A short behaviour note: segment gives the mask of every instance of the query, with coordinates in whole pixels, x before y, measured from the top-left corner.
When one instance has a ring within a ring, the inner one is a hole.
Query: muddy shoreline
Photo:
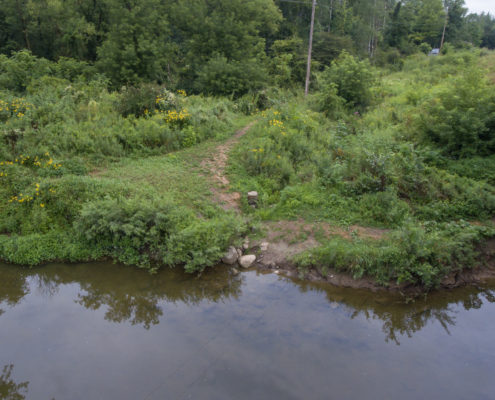
[[[388,286],[381,285],[369,277],[353,278],[351,274],[326,267],[327,273],[322,273],[323,266],[313,266],[302,271],[297,266],[292,260],[293,256],[306,249],[315,246],[311,239],[304,242],[292,244],[282,241],[271,243],[265,251],[260,250],[261,242],[257,241],[249,250],[257,255],[256,268],[265,271],[270,271],[283,276],[302,279],[312,282],[325,282],[339,287],[370,290],[374,292],[382,291],[399,292],[409,296],[415,296],[426,293],[424,287],[409,283],[399,284],[391,281]],[[444,278],[438,287],[432,290],[448,290],[460,287],[480,285],[487,281],[495,280],[495,239],[491,239],[479,248],[480,256],[479,263],[475,267],[453,272]]]

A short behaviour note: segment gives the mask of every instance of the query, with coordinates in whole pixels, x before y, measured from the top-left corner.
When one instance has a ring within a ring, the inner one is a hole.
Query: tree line
[[[36,56],[52,60],[71,58],[87,63],[106,76],[114,87],[146,81],[182,87],[191,91],[215,94],[240,94],[272,84],[283,86],[303,83],[311,6],[311,0],[19,0],[0,0],[0,53],[9,56],[26,49]],[[383,65],[398,63],[402,56],[439,47],[443,31],[447,46],[495,48],[495,20],[490,14],[469,14],[463,0],[319,0],[316,14],[314,52],[315,71],[329,64],[344,50],[359,57],[369,57],[374,64]]]

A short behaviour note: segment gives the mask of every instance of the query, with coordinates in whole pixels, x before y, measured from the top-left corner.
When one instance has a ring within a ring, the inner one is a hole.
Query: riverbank
[[[8,145],[0,148],[0,259],[16,264],[39,265],[55,260],[71,262],[110,259],[156,272],[161,267],[179,267],[190,273],[200,273],[218,263],[234,247],[236,255],[249,256],[244,263],[287,272],[313,280],[320,279],[343,285],[363,287],[416,287],[426,291],[443,286],[454,286],[470,280],[463,273],[477,268],[485,256],[480,249],[495,236],[493,217],[495,213],[495,159],[483,135],[475,149],[468,143],[457,143],[464,153],[455,154],[432,139],[428,126],[442,126],[441,109],[431,104],[433,98],[450,107],[458,91],[473,84],[480,92],[448,112],[457,115],[493,94],[481,68],[475,76],[470,76],[480,61],[493,55],[466,52],[439,59],[415,56],[405,63],[403,71],[384,71],[369,90],[382,94],[366,107],[335,109],[333,114],[321,106],[323,91],[305,98],[288,91],[267,91],[262,96],[233,99],[193,96],[159,87],[140,86],[131,91],[109,92],[103,84],[51,79],[30,87],[25,98],[10,91],[9,107],[15,105],[19,112],[3,121]],[[451,141],[461,136],[455,125],[445,127]],[[424,88],[420,78],[423,71],[430,72],[429,87]],[[489,115],[478,123],[491,130]],[[142,95],[142,103],[135,103],[136,93]],[[244,245],[247,236],[252,244]]]

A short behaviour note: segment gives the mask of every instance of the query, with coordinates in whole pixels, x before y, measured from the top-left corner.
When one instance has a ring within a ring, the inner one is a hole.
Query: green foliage
[[[110,78],[114,86],[118,87],[122,84],[131,84],[143,81],[156,81],[161,82],[165,81],[167,65],[172,58],[171,54],[173,47],[169,40],[169,28],[167,19],[162,17],[166,12],[166,8],[162,1],[158,0],[107,0],[109,30],[102,44],[98,49],[98,60],[97,65],[100,71]]]
[[[155,110],[157,103],[157,99],[161,93],[161,89],[159,86],[151,84],[142,84],[138,86],[131,86],[129,87],[125,86],[121,89],[118,107],[117,107],[120,114],[125,117],[132,115],[139,117],[143,116],[147,113]]]
[[[357,108],[362,109],[371,103],[372,97],[371,88],[374,82],[374,74],[368,61],[360,61],[345,51],[338,58],[332,62],[331,66],[322,73],[319,79],[322,90],[319,101],[321,110],[330,114],[340,107],[340,101],[337,97],[342,98],[348,108]]]
[[[323,269],[323,273],[329,267],[348,272],[355,277],[369,276],[375,279],[383,285],[388,285],[392,280],[400,284],[408,284],[421,285],[427,289],[435,288],[450,273],[459,271],[464,268],[471,268],[478,265],[478,245],[486,237],[495,235],[494,229],[472,225],[462,221],[443,224],[430,224],[424,228],[415,226],[406,226],[380,241],[358,239],[353,241],[337,238],[331,240],[327,244],[300,255],[296,259],[297,264],[304,268],[311,266],[317,266]]]
[[[146,199],[128,200],[121,198],[93,202],[84,207],[75,225],[76,230],[83,233],[90,245],[97,247],[105,254],[113,257],[124,263],[155,269],[151,262],[160,262],[170,266],[183,265],[187,272],[201,271],[206,267],[217,263],[232,240],[246,228],[230,216],[222,216],[209,220],[200,220],[189,210],[167,199],[156,198],[151,202],[142,202]]]
[[[220,56],[210,59],[197,73],[197,77],[195,81],[194,89],[201,93],[219,95],[226,95],[230,94],[237,95],[243,95],[250,91],[262,89],[268,80],[267,72],[258,60],[229,61],[226,57]]]
[[[184,61],[181,65],[181,84],[184,88],[211,94],[232,94],[241,95],[250,90],[256,90],[263,86],[268,79],[265,61],[265,37],[274,33],[280,20],[280,14],[272,0],[220,0],[206,1],[176,0],[171,8],[171,19],[179,36],[188,39],[180,43],[179,50],[180,58]]]
[[[9,58],[4,55],[0,55],[0,88],[13,90],[19,92],[23,92],[32,80],[51,73],[50,62],[42,58],[37,58],[27,51],[20,51]]]
[[[70,230],[52,230],[45,234],[35,233],[21,236],[13,235],[9,237],[0,235],[0,255],[1,259],[14,264],[34,266],[44,263],[56,261],[66,261],[70,262],[83,261],[91,261],[99,259],[105,255],[98,247],[89,247],[82,242],[77,231]]]
[[[269,65],[270,71],[274,84],[280,87],[291,87],[304,80],[306,69],[306,55],[302,39],[296,36],[281,40],[277,40],[272,44]]]
[[[94,68],[84,62],[62,57],[55,63],[49,61],[43,58],[39,58],[31,54],[29,51],[24,50],[14,53],[10,58],[0,53],[0,90],[8,89],[22,94],[31,84],[38,84],[38,80],[44,77],[51,76],[64,79],[68,82],[100,80],[103,78],[94,72]]]
[[[429,140],[440,147],[445,154],[461,158],[476,155],[489,155],[495,151],[495,87],[487,82],[480,70],[471,69],[461,75],[449,79],[437,89],[432,91],[431,95],[424,101],[418,112],[418,128],[425,136]]]
[[[91,260],[106,257],[154,269],[166,263],[183,265],[189,272],[199,271],[218,262],[226,248],[244,228],[242,221],[217,209],[204,197],[206,193],[184,195],[176,192],[166,193],[174,184],[169,183],[166,190],[157,194],[156,184],[149,185],[124,179],[121,173],[109,178],[100,177],[100,171],[110,167],[112,163],[126,156],[161,155],[233,132],[237,126],[234,102],[226,99],[189,96],[183,91],[173,93],[157,85],[145,84],[123,88],[121,92],[108,92],[106,82],[98,77],[87,81],[87,65],[62,59],[57,63],[40,60],[26,53],[7,60],[6,74],[12,78],[17,67],[22,73],[11,91],[3,90],[0,105],[0,247],[0,258],[10,262],[33,265],[56,260]],[[163,157],[162,165],[153,172],[165,170],[164,182],[173,169]],[[184,169],[180,169],[177,181],[191,182]],[[37,70],[42,76],[35,75],[37,62],[48,65],[46,70]],[[12,90],[23,91],[23,97]],[[178,244],[182,237],[186,244]]]

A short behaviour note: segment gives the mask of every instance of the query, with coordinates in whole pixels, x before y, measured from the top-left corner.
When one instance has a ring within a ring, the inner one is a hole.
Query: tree
[[[109,29],[101,46],[98,50],[97,67],[111,79],[114,85],[131,84],[141,81],[154,81],[163,82],[167,80],[167,66],[173,57],[173,49],[169,39],[170,33],[166,11],[162,1],[158,0],[108,0]]]
[[[266,38],[275,33],[281,18],[280,12],[271,0],[176,0],[171,9],[171,20],[173,24],[174,39],[179,49],[179,60],[182,86],[198,91],[222,94],[231,93],[236,81],[240,86],[236,93],[241,94],[249,90],[258,88],[268,79],[265,48]],[[220,84],[220,70],[226,84]]]
[[[455,43],[465,39],[464,29],[464,25],[466,20],[467,8],[465,8],[465,0],[444,0],[444,6],[447,11],[447,22],[445,34],[445,41],[452,43]]]

